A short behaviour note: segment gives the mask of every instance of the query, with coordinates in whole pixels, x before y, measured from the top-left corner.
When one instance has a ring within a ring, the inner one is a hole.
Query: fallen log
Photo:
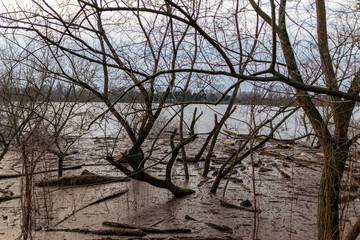
[[[121,228],[135,229],[139,229],[144,232],[149,233],[190,233],[191,231],[191,229],[176,228],[177,229],[159,229],[146,227],[142,227],[131,225],[120,223],[114,222],[110,222],[106,221],[102,223],[105,226]]]
[[[130,181],[130,178],[126,177],[101,176],[87,171],[86,173],[78,176],[64,176],[59,178],[53,179],[44,179],[40,180],[35,183],[35,186],[40,187],[62,186],[80,186],[92,184],[100,184],[116,182]]]
[[[259,209],[255,209],[250,207],[246,207],[237,205],[221,200],[220,203],[220,205],[224,207],[237,209],[251,212],[261,212],[261,210]]]
[[[73,229],[62,229],[48,228],[41,231],[52,232],[57,232],[61,231],[70,232],[81,233],[85,234],[104,235],[124,236],[144,236],[147,234],[146,233],[138,229],[110,229],[100,230],[80,229],[79,228]]]
[[[105,197],[97,200],[78,209],[73,211],[73,212],[60,221],[54,225],[55,227],[57,226],[68,219],[75,214],[80,211],[90,206],[103,202],[107,200],[109,200],[122,195],[126,193],[128,191],[127,189],[119,192]]]

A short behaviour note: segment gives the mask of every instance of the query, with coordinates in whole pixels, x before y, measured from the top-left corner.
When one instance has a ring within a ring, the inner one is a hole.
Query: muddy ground
[[[237,145],[234,140],[223,135],[216,147],[209,177],[205,178],[201,176],[204,162],[189,163],[190,181],[185,182],[182,161],[177,161],[173,170],[174,181],[179,185],[193,188],[197,193],[181,198],[173,198],[172,194],[166,190],[155,188],[146,183],[133,180],[125,182],[120,182],[73,187],[36,187],[34,239],[137,239],[141,237],[121,236],[106,236],[64,231],[48,232],[43,230],[50,229],[76,229],[99,230],[114,229],[101,224],[105,221],[115,222],[159,229],[190,229],[191,233],[171,233],[163,234],[149,233],[140,239],[164,239],[177,236],[187,239],[192,237],[242,239],[316,239],[317,194],[323,159],[320,149],[311,148],[299,143],[281,149],[278,142],[272,141],[267,143],[264,150],[281,154],[260,154],[261,151],[254,152],[252,159],[248,157],[233,171],[228,182],[223,181],[216,194],[209,194],[210,187],[214,180],[214,172]],[[64,171],[64,175],[78,175],[85,169],[93,173],[108,176],[123,176],[121,172],[113,167],[104,159],[114,145],[114,140],[97,138],[93,139],[83,139],[74,145],[70,155],[66,158],[65,167],[81,165],[82,168]],[[21,209],[21,199],[14,199],[0,203],[0,239],[15,239],[20,235]],[[343,204],[344,208],[342,213],[345,218],[346,229],[355,222],[360,212],[359,196],[356,190],[345,193]],[[0,164],[0,174],[18,174],[22,171],[20,155],[17,151],[11,151]],[[12,191],[15,196],[20,196],[21,177],[0,179],[0,188]],[[149,163],[155,163],[170,151],[169,140],[165,135],[157,144],[154,158]],[[352,159],[352,163],[344,178],[344,185],[349,185],[349,174],[355,178],[360,177],[356,159]],[[188,157],[195,156],[206,137],[201,136],[187,147]],[[49,156],[38,165],[37,171],[56,168],[56,158]],[[160,178],[165,176],[165,162],[153,166],[149,172]],[[90,203],[123,190],[128,190],[125,194],[79,210]],[[253,206],[245,209],[228,208],[221,205],[223,201],[239,206],[248,199]],[[129,148],[130,144],[128,140],[122,139],[116,142],[116,154]],[[37,174],[35,179],[52,178],[56,177],[56,172],[42,174]],[[256,196],[256,207],[260,212],[254,212],[255,198]],[[231,141],[236,145],[230,145],[224,141]],[[255,164],[253,178],[252,160]],[[227,183],[225,195],[223,193]],[[223,229],[216,228],[221,225]]]

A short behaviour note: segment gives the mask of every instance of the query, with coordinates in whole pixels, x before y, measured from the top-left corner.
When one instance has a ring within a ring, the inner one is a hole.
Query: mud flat
[[[66,158],[65,166],[70,168],[64,171],[64,176],[80,176],[84,170],[99,176],[109,177],[107,182],[101,177],[103,182],[86,182],[86,184],[47,186],[36,187],[34,239],[218,239],[251,239],[255,236],[259,239],[316,239],[317,195],[322,166],[322,158],[321,149],[315,149],[298,144],[280,144],[276,142],[268,142],[264,149],[254,152],[253,157],[246,158],[241,165],[236,166],[227,180],[223,180],[216,194],[209,194],[210,188],[215,178],[217,168],[236,147],[236,141],[222,136],[216,147],[210,173],[208,178],[202,177],[203,162],[189,162],[190,180],[185,182],[182,161],[177,161],[173,169],[173,179],[176,184],[194,189],[197,193],[181,198],[173,198],[172,194],[166,190],[153,187],[146,183],[133,180],[117,181],[126,177],[103,158],[109,154],[109,149],[116,144],[115,151],[125,151],[131,144],[125,139],[116,141],[101,139],[83,139],[74,146],[73,153]],[[11,195],[7,201],[0,202],[0,239],[15,239],[20,235],[21,211],[20,189],[21,185],[21,167],[20,154],[14,150],[7,155],[1,163],[0,175],[20,175],[9,178],[0,178],[0,194]],[[355,188],[343,196],[342,213],[346,221],[345,229],[355,222],[360,211],[359,195]],[[161,179],[165,174],[165,164],[157,161],[169,152],[168,139],[164,137],[158,141],[153,157],[148,164],[153,166],[148,171]],[[56,171],[45,171],[56,168],[56,159],[50,156],[43,162],[38,164],[36,180],[55,179]],[[360,178],[359,163],[353,160],[344,177],[344,187],[355,179]],[[204,141],[204,137],[200,137],[187,147],[188,158],[195,155]]]

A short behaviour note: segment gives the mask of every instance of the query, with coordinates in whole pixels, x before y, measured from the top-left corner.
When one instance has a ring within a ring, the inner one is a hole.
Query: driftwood
[[[269,138],[273,141],[280,142],[287,144],[295,144],[296,142],[297,141],[310,136],[315,136],[315,134],[313,133],[309,133],[292,139],[279,139],[272,137]],[[249,135],[247,134],[238,134],[229,130],[224,128],[223,131],[224,133],[230,137],[237,139],[244,139],[249,138]],[[266,135],[258,135],[254,137],[260,140],[265,137],[270,137]]]
[[[261,150],[260,155],[267,155],[277,157],[288,160],[289,160],[293,159],[289,156],[284,155],[279,153],[267,151],[262,151]]]
[[[78,209],[73,211],[73,212],[57,223],[53,226],[57,226],[68,219],[75,214],[80,211],[90,206],[103,202],[107,200],[109,200],[122,195],[124,194],[128,191],[127,189],[122,191],[121,191],[117,193],[110,195],[95,201],[82,207]]]
[[[261,150],[260,155],[265,155],[272,156],[276,157],[281,158],[284,160],[290,161],[293,163],[297,163],[300,167],[304,167],[315,171],[318,171],[318,169],[313,168],[305,164],[304,163],[305,160],[307,163],[311,163],[317,165],[322,165],[319,163],[303,159],[299,159],[292,157],[284,155],[279,153],[267,151],[262,151]],[[287,178],[289,177],[285,177],[282,173],[283,177]]]
[[[237,209],[251,212],[262,212],[258,209],[255,209],[251,207],[247,207],[241,206],[226,202],[221,200],[220,205],[224,207]]]
[[[9,201],[9,200],[18,199],[21,197],[19,196],[14,196],[14,193],[11,191],[7,189],[1,189],[0,187],[0,193],[2,193],[2,196],[0,198],[0,202]]]
[[[110,183],[115,182],[130,181],[130,179],[126,177],[103,176],[88,172],[88,171],[84,170],[84,171],[81,175],[77,176],[64,176],[59,178],[53,179],[45,179],[35,182],[35,186],[41,187],[62,186],[81,186],[91,184],[99,184]]]
[[[0,175],[0,179],[15,178],[24,176],[24,174],[3,174],[5,175]],[[34,172],[34,174],[39,174],[51,172],[55,172],[59,170],[57,168],[55,169],[46,170],[42,171]],[[64,167],[63,170],[72,170],[79,169],[83,166],[78,165],[80,166],[66,167]]]
[[[19,196],[2,196],[4,197],[0,197],[0,202],[9,201],[10,200],[22,198]]]
[[[142,227],[131,225],[120,223],[114,222],[110,222],[106,221],[102,223],[103,225],[111,227],[123,228],[134,229],[138,229],[144,232],[149,233],[190,233],[191,231],[191,229],[184,229],[180,228],[174,229],[158,229],[154,228]]]
[[[70,232],[81,233],[88,234],[103,235],[107,235],[126,236],[144,236],[147,234],[146,233],[138,229],[110,229],[100,230],[80,229],[79,228],[73,229],[60,229],[48,228],[50,229],[45,229],[42,231],[53,232],[57,232],[61,231]]]
[[[246,190],[246,191],[251,192],[251,188],[243,183],[243,181],[239,179],[236,178],[232,178],[234,179],[230,179],[235,183],[238,184]]]
[[[283,178],[290,179],[291,178],[290,175],[289,175],[282,170],[280,169],[278,165],[275,165],[275,167],[281,175]]]
[[[213,228],[219,231],[232,234],[233,233],[233,229],[225,225],[221,225],[210,223],[206,223],[207,226],[208,224],[208,226]]]

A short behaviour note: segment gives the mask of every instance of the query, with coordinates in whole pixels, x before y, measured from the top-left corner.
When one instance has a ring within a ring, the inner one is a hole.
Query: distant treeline
[[[58,83],[55,87],[43,86],[40,88],[33,86],[28,86],[25,88],[14,88],[0,89],[4,97],[8,96],[8,99],[15,100],[26,97],[44,101],[61,101],[84,102],[95,102],[100,101],[96,94],[88,90],[83,88],[65,85]],[[285,105],[291,103],[292,99],[288,95],[270,92],[265,95],[260,93],[252,92],[240,92],[237,97],[235,102],[236,104],[249,105],[253,104],[258,105],[271,105],[276,106]],[[222,94],[218,92],[206,90],[197,91],[185,91],[177,90],[172,92],[167,96],[166,101],[170,103],[184,102],[217,102],[222,96]],[[143,102],[144,100],[141,93],[136,89],[129,89],[122,87],[109,90],[108,96],[111,101],[118,100],[118,102]],[[165,91],[158,91],[153,97],[153,102],[159,102],[164,95]],[[227,95],[221,99],[221,103],[225,104],[230,101],[230,95]],[[118,99],[121,95],[122,97]]]

